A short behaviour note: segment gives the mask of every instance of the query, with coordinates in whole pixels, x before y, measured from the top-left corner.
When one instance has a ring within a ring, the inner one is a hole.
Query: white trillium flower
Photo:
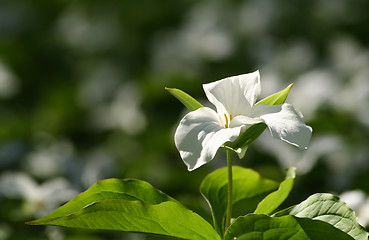
[[[202,107],[185,115],[180,122],[175,134],[175,144],[180,153],[182,159],[187,166],[189,171],[193,170],[211,161],[216,154],[217,150],[227,142],[233,142],[252,125],[260,123],[265,123],[273,136],[302,149],[306,149],[311,137],[312,128],[304,123],[302,114],[291,105],[287,103],[280,105],[273,105],[255,104],[261,90],[259,70],[255,72],[227,78],[203,85],[205,93],[210,102],[215,106],[216,110],[206,107]],[[241,159],[245,154],[247,147],[247,146],[236,152]]]

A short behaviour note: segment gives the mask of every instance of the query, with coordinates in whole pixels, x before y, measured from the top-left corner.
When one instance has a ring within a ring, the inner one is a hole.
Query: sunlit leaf
[[[325,222],[317,220],[298,218],[290,215],[279,217],[272,217],[260,214],[250,214],[245,216],[237,218],[228,229],[225,234],[224,240],[257,240],[261,239],[268,240],[325,240],[329,239],[340,240],[353,240],[352,237],[329,224]]]
[[[368,234],[363,227],[360,226],[357,220],[357,218],[353,210],[352,210],[338,197],[331,194],[325,194],[320,193],[310,196],[309,198],[297,205],[281,211],[275,214],[275,216],[280,216],[289,214],[301,218],[309,218],[315,220],[320,220],[328,223],[348,234],[357,240],[368,240]]]
[[[244,168],[237,166],[232,166],[233,176],[233,212],[234,216],[243,215],[254,211],[258,202],[262,200],[268,193],[277,189],[278,187],[278,183],[261,177],[258,173],[250,169]],[[227,168],[221,168],[210,174],[205,178],[200,187],[201,193],[208,203],[211,210],[215,228],[219,234],[223,235],[225,224],[225,218],[227,207],[227,191],[228,187]]]
[[[287,169],[286,179],[280,184],[279,189],[271,193],[259,203],[254,213],[259,214],[269,214],[273,212],[280,204],[282,204],[289,194],[292,189],[294,182],[296,169],[294,167],[290,167],[292,168]]]
[[[144,181],[133,179],[105,179],[107,180],[100,181],[91,186],[88,190],[80,194],[64,205],[43,218],[30,222],[36,224],[39,222],[49,222],[53,220],[78,211],[88,205],[98,201],[113,199],[120,199],[132,201],[139,200],[151,204],[156,204],[167,201],[177,201],[164,193],[154,188],[148,183]]]
[[[169,196],[154,188],[149,184],[143,181],[131,179],[127,180],[109,179],[98,182],[85,192],[80,194],[69,202],[45,217],[28,223],[35,225],[51,225],[80,228],[124,231],[156,234],[170,236],[187,239],[200,240],[213,239],[220,240],[219,236],[209,223],[195,213],[185,207]]]
[[[275,105],[279,105],[284,103],[293,85],[294,84],[290,84],[288,87],[281,91],[267,97],[263,99],[256,103],[257,104]]]
[[[173,88],[164,88],[167,90],[191,111],[198,110],[196,109],[200,108],[204,106],[198,102],[198,101],[188,94],[183,91],[179,89]]]

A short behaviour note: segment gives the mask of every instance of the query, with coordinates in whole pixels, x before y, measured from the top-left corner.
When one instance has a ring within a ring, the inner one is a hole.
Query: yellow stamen
[[[228,123],[229,125],[228,119],[226,114],[224,114],[226,123],[225,124],[225,128],[228,128],[229,127]]]
[[[224,112],[225,122],[225,128],[229,128],[230,122],[232,121],[233,117],[230,113],[229,118],[229,120],[226,114]]]

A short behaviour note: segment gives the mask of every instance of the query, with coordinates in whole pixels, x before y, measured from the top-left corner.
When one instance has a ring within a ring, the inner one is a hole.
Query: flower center
[[[233,118],[231,114],[229,116],[229,120],[226,114],[224,112],[225,122],[225,128],[229,128],[230,122],[231,122]]]

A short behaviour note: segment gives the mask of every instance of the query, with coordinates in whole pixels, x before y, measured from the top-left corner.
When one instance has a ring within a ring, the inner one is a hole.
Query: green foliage
[[[86,191],[52,213],[45,217],[35,221],[29,222],[29,224],[40,225],[51,225],[92,229],[99,229],[125,231],[157,234],[195,240],[220,239],[218,235],[208,222],[170,197],[143,181],[137,180],[127,180],[107,179],[99,182]]]
[[[138,200],[150,204],[157,204],[168,201],[177,201],[158,190],[154,188],[148,183],[140,180],[130,179],[126,179],[122,180],[118,179],[106,179],[98,182],[92,186],[86,191],[77,196],[69,202],[43,218],[30,222],[32,224],[37,224],[54,221],[54,220],[76,212],[89,205],[99,201],[114,199],[118,199],[130,201]]]
[[[292,168],[287,169],[286,179],[281,183],[279,188],[277,191],[273,192],[270,194],[259,203],[254,213],[259,214],[269,214],[273,212],[279,205],[283,203],[285,199],[289,196],[289,194],[292,189],[294,182],[296,169],[294,167],[290,167]]]
[[[307,218],[326,222],[330,224],[353,237],[354,239],[361,240],[368,240],[368,233],[358,224],[356,214],[339,198],[331,194],[323,194],[319,193],[311,196],[307,199],[299,204],[290,208],[281,211],[275,214],[275,216],[282,216],[287,214],[295,216],[301,218]]]
[[[27,223],[34,225],[52,225],[76,228],[114,230],[128,232],[146,233],[193,240],[220,240],[222,236],[224,240],[245,239],[280,239],[313,240],[334,239],[343,240],[348,239],[367,240],[368,234],[358,223],[354,212],[339,198],[330,194],[314,194],[300,204],[278,212],[271,216],[267,216],[272,212],[286,199],[292,188],[295,176],[295,168],[288,168],[285,179],[279,186],[276,182],[263,178],[256,172],[250,169],[233,166],[233,193],[234,217],[240,216],[230,226],[227,230],[224,229],[227,206],[227,168],[218,169],[206,177],[200,187],[201,193],[210,206],[214,223],[214,229],[207,221],[172,198],[143,181],[132,179],[121,180],[115,179],[109,179],[98,182],[63,206],[43,218]]]
[[[290,215],[279,217],[272,217],[260,214],[250,214],[245,216],[237,218],[233,224],[229,228],[224,236],[224,240],[257,240],[261,239],[268,240],[272,240],[276,239],[283,240],[325,240],[329,239],[342,240],[354,239],[328,223],[322,221],[309,219],[298,218]]]
[[[164,88],[167,90],[182,103],[191,111],[198,110],[196,109],[200,108],[204,106],[198,102],[198,101],[188,94],[181,90],[174,88]]]
[[[237,208],[240,208],[239,215],[250,213],[256,208],[258,202],[262,199],[269,193],[277,188],[279,186],[276,182],[263,178],[256,172],[252,170],[236,166],[232,166],[233,176],[233,204],[237,213]],[[225,221],[225,217],[227,209],[227,168],[223,168],[215,171],[207,176],[202,183],[200,187],[201,193],[208,203],[211,210],[214,223],[214,226],[218,233],[222,235],[224,231]]]
[[[294,84],[291,84],[283,90],[267,97],[263,99],[256,103],[257,104],[275,105],[279,105],[284,103],[293,85]]]

